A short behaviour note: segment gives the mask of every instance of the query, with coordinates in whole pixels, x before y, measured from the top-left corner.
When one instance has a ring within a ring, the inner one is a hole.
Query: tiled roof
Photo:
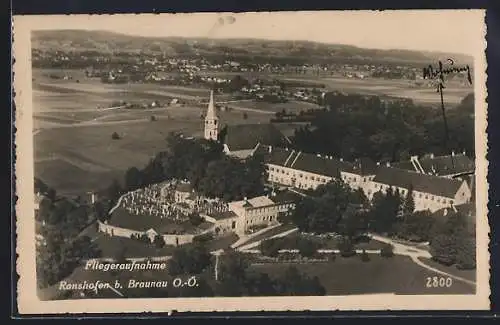
[[[339,177],[340,171],[353,171],[353,164],[348,162],[341,161],[337,159],[317,156],[317,155],[279,148],[273,148],[271,153],[268,154],[265,161],[268,163],[303,171],[326,176],[335,177]]]
[[[464,154],[456,154],[453,156],[451,155],[430,157],[430,156],[418,158],[420,164],[426,173],[432,173],[436,175],[443,176],[474,172],[475,167],[474,165],[474,161]],[[415,171],[415,169],[411,161],[402,161],[404,162],[394,163],[392,167],[398,168]]]
[[[240,125],[231,125],[227,126],[227,133],[223,142],[228,146],[230,151],[235,151],[255,148],[259,143],[264,145],[281,146],[287,145],[288,141],[284,135],[272,124],[244,124]]]
[[[360,175],[375,175],[378,169],[378,167],[374,161],[372,159],[368,158],[361,158],[356,160],[353,164],[353,172]]]
[[[229,202],[229,206],[232,208],[253,208],[260,207],[269,206],[274,204],[274,202],[266,196],[258,196],[260,197],[256,197],[245,200]]]
[[[376,175],[373,181],[375,182],[397,187],[408,188],[412,186],[415,191],[451,198],[454,197],[463,182],[459,180],[424,174],[396,168],[388,167],[379,167]]]
[[[218,213],[209,216],[216,220],[220,220],[232,218],[238,217],[237,216],[234,212],[229,210],[224,212]]]

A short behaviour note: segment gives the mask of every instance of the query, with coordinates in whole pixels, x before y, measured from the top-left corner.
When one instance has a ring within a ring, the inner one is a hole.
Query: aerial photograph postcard
[[[485,47],[484,12],[476,10],[354,11],[114,15],[14,16],[14,86],[16,93],[17,206],[18,308],[27,313],[264,310],[488,309],[489,289],[487,198]]]

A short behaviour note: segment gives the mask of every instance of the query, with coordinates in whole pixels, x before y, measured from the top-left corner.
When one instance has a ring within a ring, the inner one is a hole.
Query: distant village
[[[103,82],[119,83],[124,82],[147,82],[172,83],[189,85],[198,82],[214,82],[220,84],[227,83],[231,80],[218,74],[220,73],[267,74],[285,75],[290,73],[321,77],[341,77],[351,79],[365,79],[369,78],[380,79],[407,80],[410,87],[433,87],[430,83],[424,80],[421,69],[411,65],[395,64],[377,64],[331,63],[325,64],[257,63],[224,58],[205,58],[201,55],[196,57],[176,58],[169,57],[163,54],[151,54],[131,55],[127,53],[119,53],[112,55],[95,52],[77,52],[45,51],[34,49],[32,55],[33,67],[59,67],[63,68],[67,66],[87,69],[87,76],[102,78]],[[467,82],[460,74],[448,77],[448,82],[456,81],[459,85],[467,86]]]

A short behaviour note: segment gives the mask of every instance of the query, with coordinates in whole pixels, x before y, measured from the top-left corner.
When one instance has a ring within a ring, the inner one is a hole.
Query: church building
[[[219,119],[217,115],[214,100],[213,91],[211,91],[210,98],[204,124],[204,138],[208,140],[221,141],[226,154],[243,159],[251,156],[263,146],[267,146],[286,147],[291,141],[279,131],[274,125],[269,123],[257,124],[250,124],[228,125],[221,129]]]

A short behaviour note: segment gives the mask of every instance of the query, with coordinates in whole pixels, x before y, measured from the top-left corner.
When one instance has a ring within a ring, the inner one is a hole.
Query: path
[[[416,256],[410,256],[413,261],[413,262],[424,268],[436,273],[443,275],[468,284],[474,286],[477,284],[473,281],[457,276],[451,274],[437,269],[430,266],[424,263]]]
[[[368,235],[373,239],[393,245],[394,249],[394,254],[408,256],[412,259],[413,262],[422,267],[430,271],[446,276],[465,283],[471,285],[476,285],[475,282],[437,269],[426,264],[419,259],[420,257],[425,258],[432,258],[432,255],[428,251],[424,250],[414,247],[395,242],[392,239],[378,235],[372,234]]]
[[[250,250],[251,249],[259,246],[262,241],[265,240],[282,237],[284,237],[298,230],[298,228],[294,228],[277,234],[270,237],[264,238],[255,242],[245,245],[243,245],[237,248],[237,250],[242,251]]]
[[[236,242],[231,245],[231,248],[236,248],[240,246],[259,235],[277,227],[281,225],[279,224],[275,225],[273,225],[269,227],[267,227],[249,235],[242,235]]]

